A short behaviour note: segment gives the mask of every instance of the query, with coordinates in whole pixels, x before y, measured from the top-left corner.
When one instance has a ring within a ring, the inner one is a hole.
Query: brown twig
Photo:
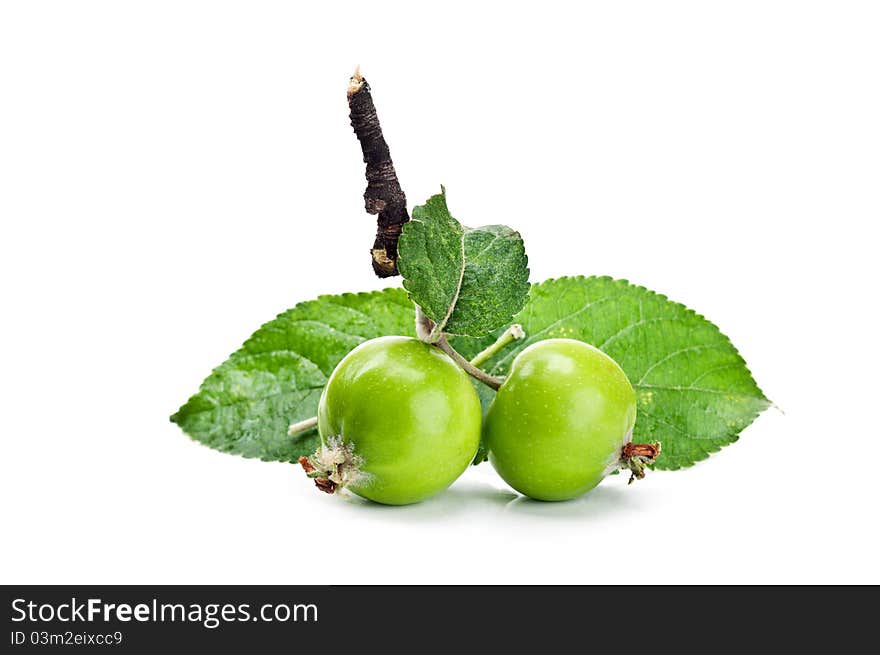
[[[398,276],[397,261],[397,244],[403,225],[410,220],[406,205],[406,197],[400,186],[387,143],[383,135],[368,83],[357,68],[349,83],[348,96],[351,124],[360,143],[366,168],[367,187],[364,193],[365,208],[368,213],[377,215],[377,235],[371,251],[373,270],[379,278]]]

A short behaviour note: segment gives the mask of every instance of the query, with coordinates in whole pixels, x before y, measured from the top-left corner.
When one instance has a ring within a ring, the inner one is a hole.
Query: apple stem
[[[288,436],[297,436],[316,427],[318,422],[317,417],[311,417],[291,424],[288,429]]]
[[[480,369],[455,350],[448,341],[447,334],[437,329],[437,325],[416,304],[415,311],[415,328],[418,338],[424,342],[437,347],[452,358],[466,373],[495,390],[499,389],[504,380],[491,375]],[[522,329],[519,325],[519,332],[522,333]],[[518,326],[511,326],[512,330]]]
[[[434,344],[448,355],[467,373],[474,378],[493,389],[497,391],[501,386],[503,379],[491,375],[480,369],[475,366],[454,349],[449,343],[445,334]]]
[[[655,442],[651,444],[643,443],[628,443],[622,448],[620,462],[620,468],[629,469],[631,474],[628,484],[630,484],[637,479],[643,479],[645,476],[645,470],[648,466],[653,464],[655,460],[661,451],[661,442]]]
[[[525,332],[520,324],[514,324],[509,327],[494,343],[476,355],[476,356],[469,361],[472,366],[478,367],[514,341],[525,338]]]

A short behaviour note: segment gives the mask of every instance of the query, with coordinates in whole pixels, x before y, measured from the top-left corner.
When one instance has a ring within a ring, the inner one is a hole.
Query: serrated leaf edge
[[[666,295],[630,281],[624,278],[615,278],[611,276],[578,276],[561,276],[547,279],[539,283],[531,285],[530,291],[543,285],[565,280],[579,282],[601,281],[610,283],[618,287],[624,286],[633,288],[666,302],[683,310],[685,314],[705,322],[714,327],[731,350],[749,376],[759,394],[754,400],[763,401],[764,407],[754,412],[744,415],[747,420],[744,428],[731,435],[725,443],[719,443],[716,439],[703,441],[691,437],[690,441],[701,451],[699,456],[693,458],[691,464],[683,465],[679,463],[667,465],[668,458],[661,456],[653,467],[659,470],[679,470],[705,460],[726,446],[736,442],[743,430],[754,422],[761,413],[773,404],[757,383],[746,361],[731,340],[714,322],[682,303],[672,300]],[[541,339],[529,341],[535,335],[528,335],[519,348],[496,362],[490,370],[492,374],[498,374],[498,367],[512,355],[514,356],[533,343],[538,343]],[[633,382],[634,389],[648,388]],[[588,307],[600,301],[596,299]],[[602,343],[607,344],[613,336]],[[646,413],[643,409],[640,413]]]
[[[210,445],[190,434],[181,423],[182,418],[181,414],[188,405],[196,400],[206,389],[207,382],[231,360],[243,352],[259,333],[270,324],[280,319],[285,315],[304,305],[323,301],[344,307],[335,301],[339,299],[354,298],[367,298],[371,296],[385,295],[388,291],[400,289],[397,287],[387,287],[379,290],[360,292],[345,292],[337,294],[322,294],[312,299],[300,302],[276,315],[263,323],[243,342],[241,346],[231,353],[204,378],[197,391],[188,398],[169,418],[170,422],[175,423],[193,441],[207,448],[228,454],[233,454],[248,459],[257,459],[261,461],[290,463],[286,461],[264,456],[253,457],[234,452],[231,446],[216,446]],[[298,390],[307,393],[324,387],[309,386]],[[398,303],[394,297],[389,297],[389,301],[405,308],[405,303]],[[358,310],[352,310],[370,318],[369,316]],[[245,353],[246,357],[253,353]]]

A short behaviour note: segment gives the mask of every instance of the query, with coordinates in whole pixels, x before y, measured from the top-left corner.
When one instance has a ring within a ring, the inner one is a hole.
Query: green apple
[[[592,489],[609,473],[621,466],[623,448],[630,442],[636,418],[636,396],[627,376],[613,359],[598,349],[581,341],[566,339],[548,339],[529,346],[514,359],[508,376],[499,389],[485,418],[484,437],[490,461],[501,477],[513,488],[523,494],[539,500],[556,501],[574,498]]]
[[[395,505],[412,503],[428,498],[449,486],[471,464],[480,443],[481,411],[479,399],[469,377],[445,354],[435,347],[409,337],[382,337],[362,343],[341,360],[331,375],[319,403],[318,427],[323,446],[310,461],[319,486],[331,491],[340,485],[365,498],[381,503]]]

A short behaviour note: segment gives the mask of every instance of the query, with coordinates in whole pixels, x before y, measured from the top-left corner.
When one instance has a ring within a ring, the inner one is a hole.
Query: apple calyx
[[[651,444],[628,443],[622,448],[620,462],[620,469],[628,469],[631,473],[628,485],[637,479],[642,480],[645,476],[645,470],[648,466],[652,465],[661,451],[661,442],[655,442]]]

